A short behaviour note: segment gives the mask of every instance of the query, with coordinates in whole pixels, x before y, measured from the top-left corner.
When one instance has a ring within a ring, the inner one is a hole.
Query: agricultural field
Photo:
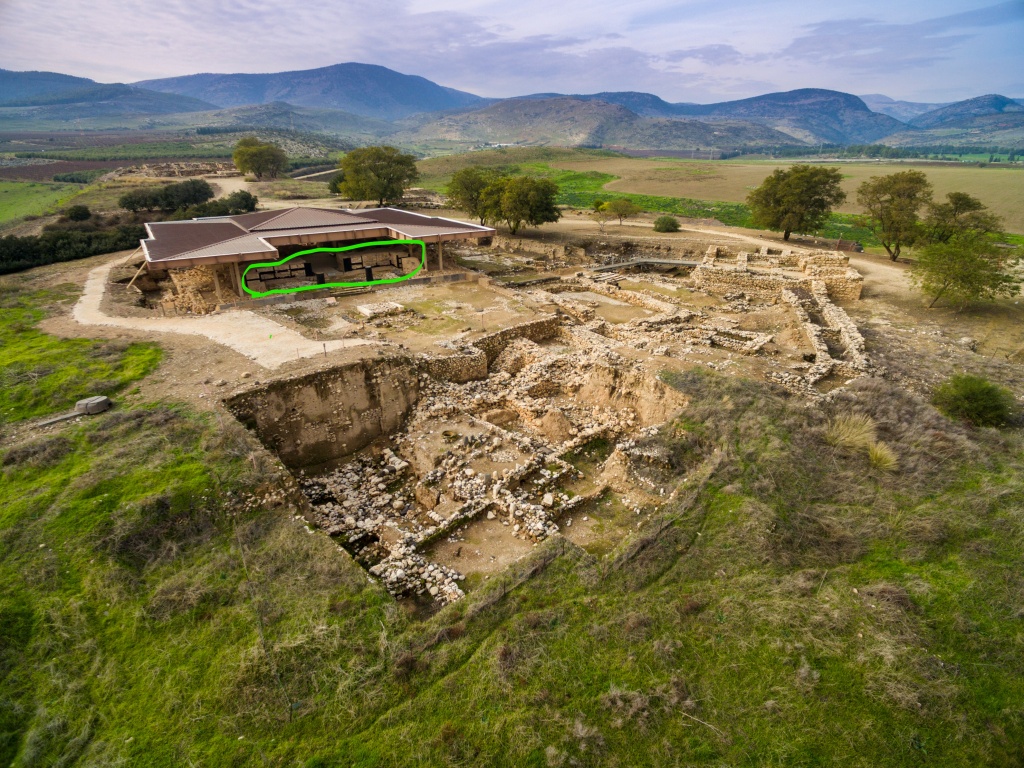
[[[37,162],[23,161],[22,164],[0,166],[0,179],[12,181],[52,181],[55,176],[78,173],[101,174],[119,167],[131,165],[132,161],[69,161]]]
[[[420,163],[423,185],[440,190],[457,168],[473,164],[492,166],[517,166],[526,172],[541,172],[563,185],[563,193],[587,193],[576,198],[562,194],[564,204],[586,204],[588,195],[607,197],[612,193],[620,193],[647,207],[651,204],[659,205],[658,210],[699,218],[715,218],[727,224],[743,225],[746,214],[743,203],[748,193],[776,168],[787,168],[793,163],[774,161],[706,161],[670,158],[631,158],[603,151],[530,148],[468,153],[426,160]],[[834,163],[844,174],[844,186],[849,199],[839,210],[840,215],[860,213],[855,201],[856,188],[870,177],[915,168],[924,171],[932,181],[937,198],[951,191],[963,191],[977,197],[1003,218],[1008,232],[1024,233],[1024,167],[945,166],[924,162],[897,162]],[[673,198],[682,199],[687,204],[664,207]],[[833,223],[850,225],[849,218],[840,217]],[[570,172],[576,176],[558,175],[554,171]],[[857,236],[852,230],[842,237]]]
[[[0,181],[0,227],[6,222],[32,215],[40,215],[71,196],[80,189],[77,185],[31,182]]]

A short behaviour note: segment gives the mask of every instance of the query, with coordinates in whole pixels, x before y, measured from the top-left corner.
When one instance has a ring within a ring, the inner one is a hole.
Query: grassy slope
[[[26,294],[10,287],[8,282],[0,296],[0,310],[4,314],[0,326],[0,425],[71,408],[77,399],[98,394],[111,395],[153,370],[159,362],[161,354],[157,345],[142,343],[130,344],[84,340],[61,340],[37,330],[34,326],[44,315],[43,305],[70,299],[74,286],[60,286],[48,291]]]
[[[431,619],[417,620],[393,603],[323,536],[306,532],[277,486],[279,471],[262,464],[248,435],[229,420],[160,405],[112,412],[7,452],[0,462],[4,488],[0,529],[0,764],[263,765],[1015,765],[1024,759],[1024,660],[1020,646],[1024,578],[1022,448],[1019,434],[967,433],[886,383],[870,382],[831,408],[870,413],[901,460],[895,475],[873,470],[862,452],[835,452],[823,439],[826,414],[768,392],[761,386],[696,373],[669,380],[692,399],[685,416],[656,438],[675,470],[654,480],[682,487],[681,496],[608,558],[599,559],[558,540]]]
[[[79,185],[27,182],[18,182],[0,181],[0,223],[30,215],[39,215],[66,199],[80,189]]]

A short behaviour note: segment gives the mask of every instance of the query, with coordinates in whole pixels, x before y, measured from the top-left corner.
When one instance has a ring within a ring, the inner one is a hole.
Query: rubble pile
[[[583,475],[563,457],[600,438],[614,440],[634,434],[640,421],[631,408],[581,404],[571,397],[590,381],[595,367],[610,365],[603,353],[542,346],[527,339],[514,339],[496,359],[487,380],[457,383],[420,377],[420,398],[404,430],[384,447],[365,452],[329,474],[300,480],[300,485],[314,507],[318,525],[343,543],[394,595],[427,595],[443,604],[462,597],[459,572],[429,562],[421,552],[429,544],[480,518],[501,522],[511,536],[535,543],[559,532],[558,519],[585,505],[591,497],[569,495],[563,487]],[[619,357],[616,365],[640,367]]]

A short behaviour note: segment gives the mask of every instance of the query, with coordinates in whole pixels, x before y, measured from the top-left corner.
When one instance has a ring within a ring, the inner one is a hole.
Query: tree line
[[[961,307],[972,301],[984,301],[1018,294],[1021,282],[1014,269],[1021,258],[1003,245],[1002,221],[979,200],[964,192],[949,192],[943,201],[933,200],[933,189],[924,172],[909,170],[872,178],[862,183],[857,191],[857,200],[865,212],[859,219],[881,243],[892,261],[897,261],[905,247],[917,247],[911,279],[931,299],[931,307],[942,297]],[[754,225],[783,232],[783,240],[788,240],[792,232],[813,232],[823,225],[834,207],[845,201],[846,193],[840,188],[841,170],[822,166],[796,165],[787,170],[777,169],[747,196]]]
[[[234,215],[254,211],[258,203],[258,198],[244,190],[238,190],[219,200],[212,200],[214,193],[212,186],[205,179],[192,179],[159,187],[145,187],[129,191],[119,198],[119,207],[132,213],[160,211],[166,213],[175,212],[171,219],[183,219],[210,216]]]

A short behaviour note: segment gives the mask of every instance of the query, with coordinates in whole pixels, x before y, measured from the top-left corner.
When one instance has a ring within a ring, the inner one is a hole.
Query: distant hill
[[[679,107],[688,105],[679,105],[670,103],[653,94],[641,92],[603,92],[592,94],[560,94],[556,93],[536,94],[520,97],[533,100],[557,98],[571,98],[590,101],[598,101],[623,106],[638,115],[646,117],[671,117],[679,114]]]
[[[91,79],[50,72],[33,71],[19,72],[4,69],[0,69],[0,102],[12,101],[68,91],[98,85]]]
[[[202,74],[138,82],[138,86],[164,92],[189,96],[223,107],[284,102],[304,107],[338,109],[354,114],[388,120],[394,120],[418,113],[463,108],[485,103],[481,97],[439,85],[422,77],[402,74],[381,66],[353,63],[344,63],[317,69],[267,74]]]
[[[420,123],[414,130],[398,135],[408,140],[432,138],[469,142],[544,144],[568,146],[598,146],[637,149],[688,149],[794,143],[793,138],[766,127],[737,121],[706,122],[702,121],[643,117],[622,106],[588,98],[557,96],[552,98],[535,97],[503,100],[479,110],[448,115]]]
[[[746,99],[705,105],[677,105],[677,114],[703,118],[726,118],[749,121],[768,126],[808,143],[824,142],[845,144],[870,143],[906,128],[905,124],[889,116],[872,112],[860,98],[851,94],[821,89],[800,89],[792,91],[772,93]]]
[[[158,92],[122,84],[94,85],[88,87],[0,103],[5,112],[17,111],[21,116],[28,116],[42,120],[71,120],[109,116],[160,115],[210,110],[214,105],[194,98]]]
[[[881,94],[860,95],[861,100],[874,112],[884,114],[906,123],[921,114],[947,106],[950,102],[938,103],[927,103],[896,100]]]
[[[1024,113],[1024,106],[1016,101],[996,94],[982,96],[953,103],[917,116],[910,121],[911,126],[921,129],[944,128],[965,128],[974,123],[976,119],[993,115],[1014,114]]]
[[[184,115],[176,122],[183,127],[220,127],[233,126],[276,129],[329,134],[359,142],[374,140],[393,133],[398,129],[393,124],[385,121],[353,114],[338,110],[316,109],[295,106],[282,102],[200,112]]]

